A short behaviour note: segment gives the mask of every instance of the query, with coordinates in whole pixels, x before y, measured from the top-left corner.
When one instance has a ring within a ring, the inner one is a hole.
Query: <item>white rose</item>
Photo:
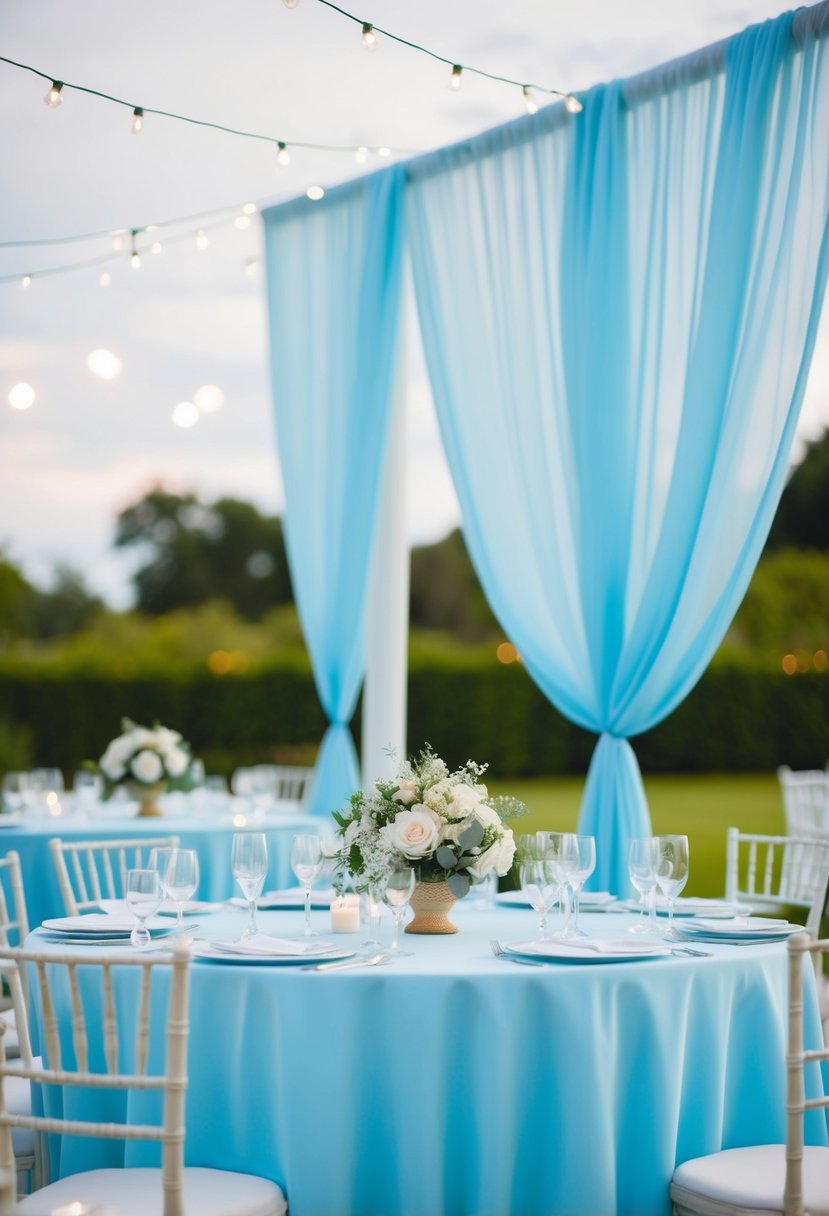
[[[501,821],[497,811],[480,801],[475,808],[475,814],[479,821],[485,826],[501,827]]]
[[[145,749],[137,753],[129,765],[133,775],[140,781],[148,784],[156,782],[163,776],[163,767],[161,759],[156,752]]]
[[[161,726],[155,733],[155,738],[158,745],[162,751],[170,750],[174,750],[181,741],[182,737],[180,733]]]
[[[421,804],[416,804],[412,809],[399,812],[392,823],[381,828],[381,834],[388,843],[405,857],[412,860],[420,859],[432,853],[439,843],[439,818]]]
[[[494,842],[484,853],[480,854],[474,863],[468,867],[469,873],[474,877],[479,879],[483,877],[494,869],[498,875],[505,875],[511,867],[515,852],[515,844],[513,834],[510,829],[506,829],[501,837]]]
[[[409,778],[400,780],[398,791],[392,796],[392,800],[408,805],[415,802],[417,795],[417,784],[415,780]]]
[[[125,776],[126,768],[124,764],[113,761],[108,750],[99,761],[101,770],[110,781],[116,782],[120,780]]]
[[[188,769],[190,761],[188,754],[180,748],[175,747],[170,749],[166,752],[165,759],[166,768],[169,775],[173,778],[181,777]]]

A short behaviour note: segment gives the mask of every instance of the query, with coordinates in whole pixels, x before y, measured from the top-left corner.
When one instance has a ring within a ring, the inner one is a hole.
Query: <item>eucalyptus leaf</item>
[[[470,823],[459,836],[459,843],[464,851],[479,847],[483,840],[484,834],[484,828],[478,819],[473,819]]]
[[[439,864],[445,871],[454,868],[457,862],[457,857],[453,849],[446,845],[441,845],[437,850],[435,854],[436,859]]]
[[[447,881],[447,885],[452,894],[458,899],[462,899],[466,895],[470,888],[470,879],[464,874],[455,873],[448,877]]]

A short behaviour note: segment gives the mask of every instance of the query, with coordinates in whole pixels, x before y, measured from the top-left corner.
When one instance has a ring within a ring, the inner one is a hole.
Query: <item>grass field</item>
[[[689,836],[690,860],[689,879],[685,894],[701,896],[722,895],[724,890],[726,829],[730,826],[757,833],[782,833],[785,829],[782,801],[777,776],[773,774],[721,774],[682,776],[654,776],[644,779],[654,833],[683,833]],[[512,822],[515,833],[543,830],[575,830],[584,783],[583,778],[540,778],[514,781],[490,781],[487,786],[493,794],[509,793],[524,800],[530,808],[530,815]]]

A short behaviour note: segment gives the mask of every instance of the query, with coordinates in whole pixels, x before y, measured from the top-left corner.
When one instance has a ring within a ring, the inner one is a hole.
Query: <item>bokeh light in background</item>
[[[194,394],[193,401],[199,412],[205,414],[212,414],[218,412],[224,404],[224,391],[219,387],[212,384],[206,384],[198,388]]]
[[[187,429],[195,426],[199,419],[199,411],[194,403],[189,401],[185,401],[177,404],[172,413],[172,419],[175,425],[183,429]]]
[[[116,379],[121,373],[123,365],[121,359],[111,351],[103,348],[92,350],[87,358],[87,368],[95,375],[101,379],[108,381]]]
[[[10,391],[8,397],[8,402],[14,409],[22,411],[31,407],[34,403],[36,395],[33,387],[29,384],[25,382],[21,382],[14,385]]]

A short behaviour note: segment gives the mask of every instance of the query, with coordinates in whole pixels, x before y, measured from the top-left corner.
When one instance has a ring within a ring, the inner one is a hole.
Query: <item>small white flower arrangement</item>
[[[339,885],[349,876],[358,891],[383,885],[390,870],[401,862],[410,864],[421,882],[447,882],[452,894],[461,899],[468,892],[472,879],[480,879],[493,871],[502,876],[510,869],[516,849],[513,834],[502,819],[526,812],[526,806],[514,797],[491,797],[480,779],[487,768],[470,761],[454,772],[427,746],[416,760],[405,762],[393,780],[378,780],[371,791],[353,793],[347,810],[333,813],[342,840],[334,859]]]
[[[122,722],[122,734],[109,743],[99,763],[109,793],[119,785],[131,781],[148,787],[163,782],[170,788],[186,788],[192,760],[188,745],[184,742],[180,733],[158,725],[153,728],[140,726],[125,718]]]

